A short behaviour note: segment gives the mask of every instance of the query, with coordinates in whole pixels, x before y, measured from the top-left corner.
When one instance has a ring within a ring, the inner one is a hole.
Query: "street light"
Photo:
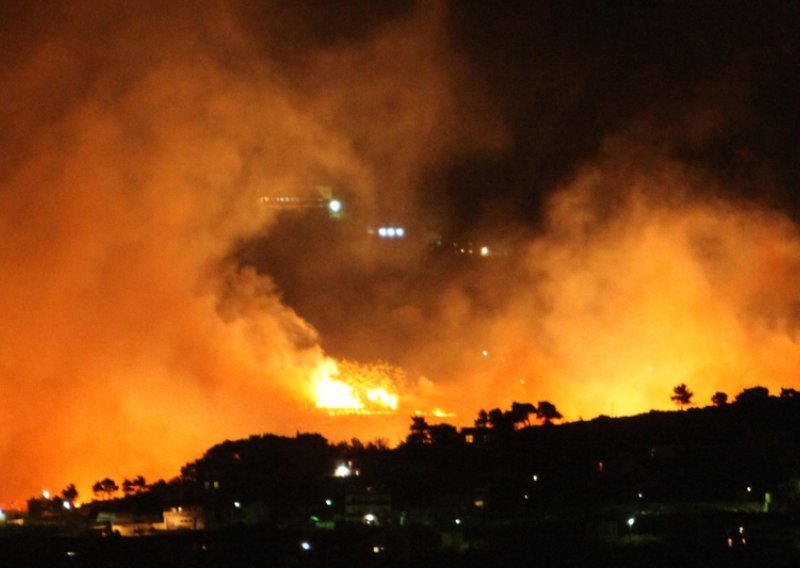
[[[348,465],[344,464],[339,464],[336,468],[334,472],[334,477],[343,478],[350,477],[352,474],[352,469]]]

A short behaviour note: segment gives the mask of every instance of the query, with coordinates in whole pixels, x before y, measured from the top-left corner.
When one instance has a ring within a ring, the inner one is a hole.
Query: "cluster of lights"
[[[406,232],[404,228],[400,227],[387,226],[385,227],[379,227],[377,231],[378,236],[382,238],[403,238]]]
[[[285,204],[292,203],[300,203],[302,200],[298,197],[288,197],[284,196],[274,197],[266,196],[262,196],[258,199],[262,203],[281,203]]]
[[[354,475],[359,477],[360,471],[352,467],[352,462],[338,464],[334,471],[333,476],[339,478],[346,478]],[[332,505],[332,500],[329,504],[327,499],[325,504]]]
[[[457,253],[465,255],[478,255],[482,257],[486,257],[490,256],[491,252],[490,248],[487,246],[482,246],[478,248],[473,247],[469,244],[465,246],[462,246],[457,243],[453,243],[453,246]]]
[[[275,206],[281,208],[326,207],[332,217],[338,217],[342,214],[344,206],[341,200],[333,198],[314,198],[290,196],[280,196],[276,197],[266,196],[262,196],[258,199],[261,204]]]

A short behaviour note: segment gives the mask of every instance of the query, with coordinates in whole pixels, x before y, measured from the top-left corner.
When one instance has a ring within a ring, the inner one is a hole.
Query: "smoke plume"
[[[260,196],[315,196],[317,184],[342,188],[371,211],[388,195],[414,206],[402,189],[412,184],[428,162],[474,146],[460,142],[472,126],[462,126],[456,112],[459,67],[441,33],[442,7],[426,3],[418,7],[396,6],[367,20],[322,20],[307,6],[270,3],[260,7],[223,1],[210,3],[86,2],[4,8],[3,35],[10,40],[0,67],[0,181],[1,295],[0,368],[3,402],[0,418],[0,499],[8,501],[76,482],[86,499],[90,483],[105,476],[169,476],[215,441],[260,432],[293,433],[308,408],[308,377],[324,358],[315,330],[283,303],[271,278],[236,262],[234,250],[248,238],[269,233],[276,212],[259,206]]]

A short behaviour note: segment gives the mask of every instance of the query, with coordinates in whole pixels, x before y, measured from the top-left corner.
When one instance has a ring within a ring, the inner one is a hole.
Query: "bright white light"
[[[341,464],[337,466],[334,472],[334,477],[344,478],[348,477],[352,475],[352,469],[345,464]]]
[[[643,498],[643,493],[638,493],[638,498],[641,499]]]
[[[306,551],[310,551],[312,547],[310,542],[306,541],[302,541],[300,544],[302,550]]]
[[[236,500],[233,504],[235,508],[241,508],[241,503],[237,501]]]
[[[4,512],[1,508],[0,511],[0,521],[5,521],[5,520],[6,517]]]
[[[392,395],[382,388],[377,388],[367,391],[367,397],[369,401],[379,406],[393,409],[397,409],[398,401],[397,395]]]
[[[375,515],[370,513],[369,513],[365,515],[364,515],[363,519],[365,523],[370,525],[375,523],[376,519]]]
[[[535,482],[539,481],[538,480],[538,476],[539,475],[535,474],[532,476],[532,480]]]
[[[752,492],[752,487],[750,486],[749,485],[746,489],[746,490],[748,493]]]
[[[490,252],[489,247],[485,246],[482,246],[480,250],[480,255],[484,257],[489,255]]]
[[[633,526],[635,522],[635,518],[632,517],[627,519],[627,524],[630,528],[631,527]]]
[[[391,227],[390,226],[387,230],[387,233],[388,237],[392,238],[395,237],[396,233],[395,228]]]
[[[77,553],[74,551],[67,551],[66,554],[69,557],[73,557],[77,556]]]
[[[398,237],[402,237],[401,238],[404,236],[405,232],[404,228],[400,227],[399,227],[395,230],[397,238]]]
[[[384,549],[384,547],[380,546],[373,546],[373,550],[372,548],[374,554],[378,554],[382,552]]]
[[[331,506],[333,505],[333,501],[330,499],[326,499],[325,502],[326,505],[330,507]]]
[[[70,502],[68,501],[64,501],[63,504],[63,508],[66,510],[71,510],[72,508],[72,506]]]
[[[489,355],[489,351],[487,350],[483,350],[482,353],[483,357],[488,357]]]
[[[455,524],[457,525],[461,525],[462,521],[460,518],[456,518],[455,520]]]
[[[42,493],[43,498],[47,500],[49,500],[51,496],[50,492],[47,490],[43,490]]]
[[[378,229],[378,233],[380,237],[386,237],[387,235],[387,230],[385,227],[381,227]]]
[[[339,213],[342,209],[342,203],[339,199],[333,199],[329,202],[328,206],[329,210],[333,213]]]

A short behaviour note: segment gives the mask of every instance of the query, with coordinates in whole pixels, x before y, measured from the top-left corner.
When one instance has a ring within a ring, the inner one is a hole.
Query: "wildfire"
[[[311,389],[316,408],[325,409],[330,414],[378,414],[391,413],[397,410],[399,397],[396,393],[399,384],[402,380],[402,371],[384,363],[370,364],[361,364],[350,361],[337,362],[327,358],[314,373]]]

